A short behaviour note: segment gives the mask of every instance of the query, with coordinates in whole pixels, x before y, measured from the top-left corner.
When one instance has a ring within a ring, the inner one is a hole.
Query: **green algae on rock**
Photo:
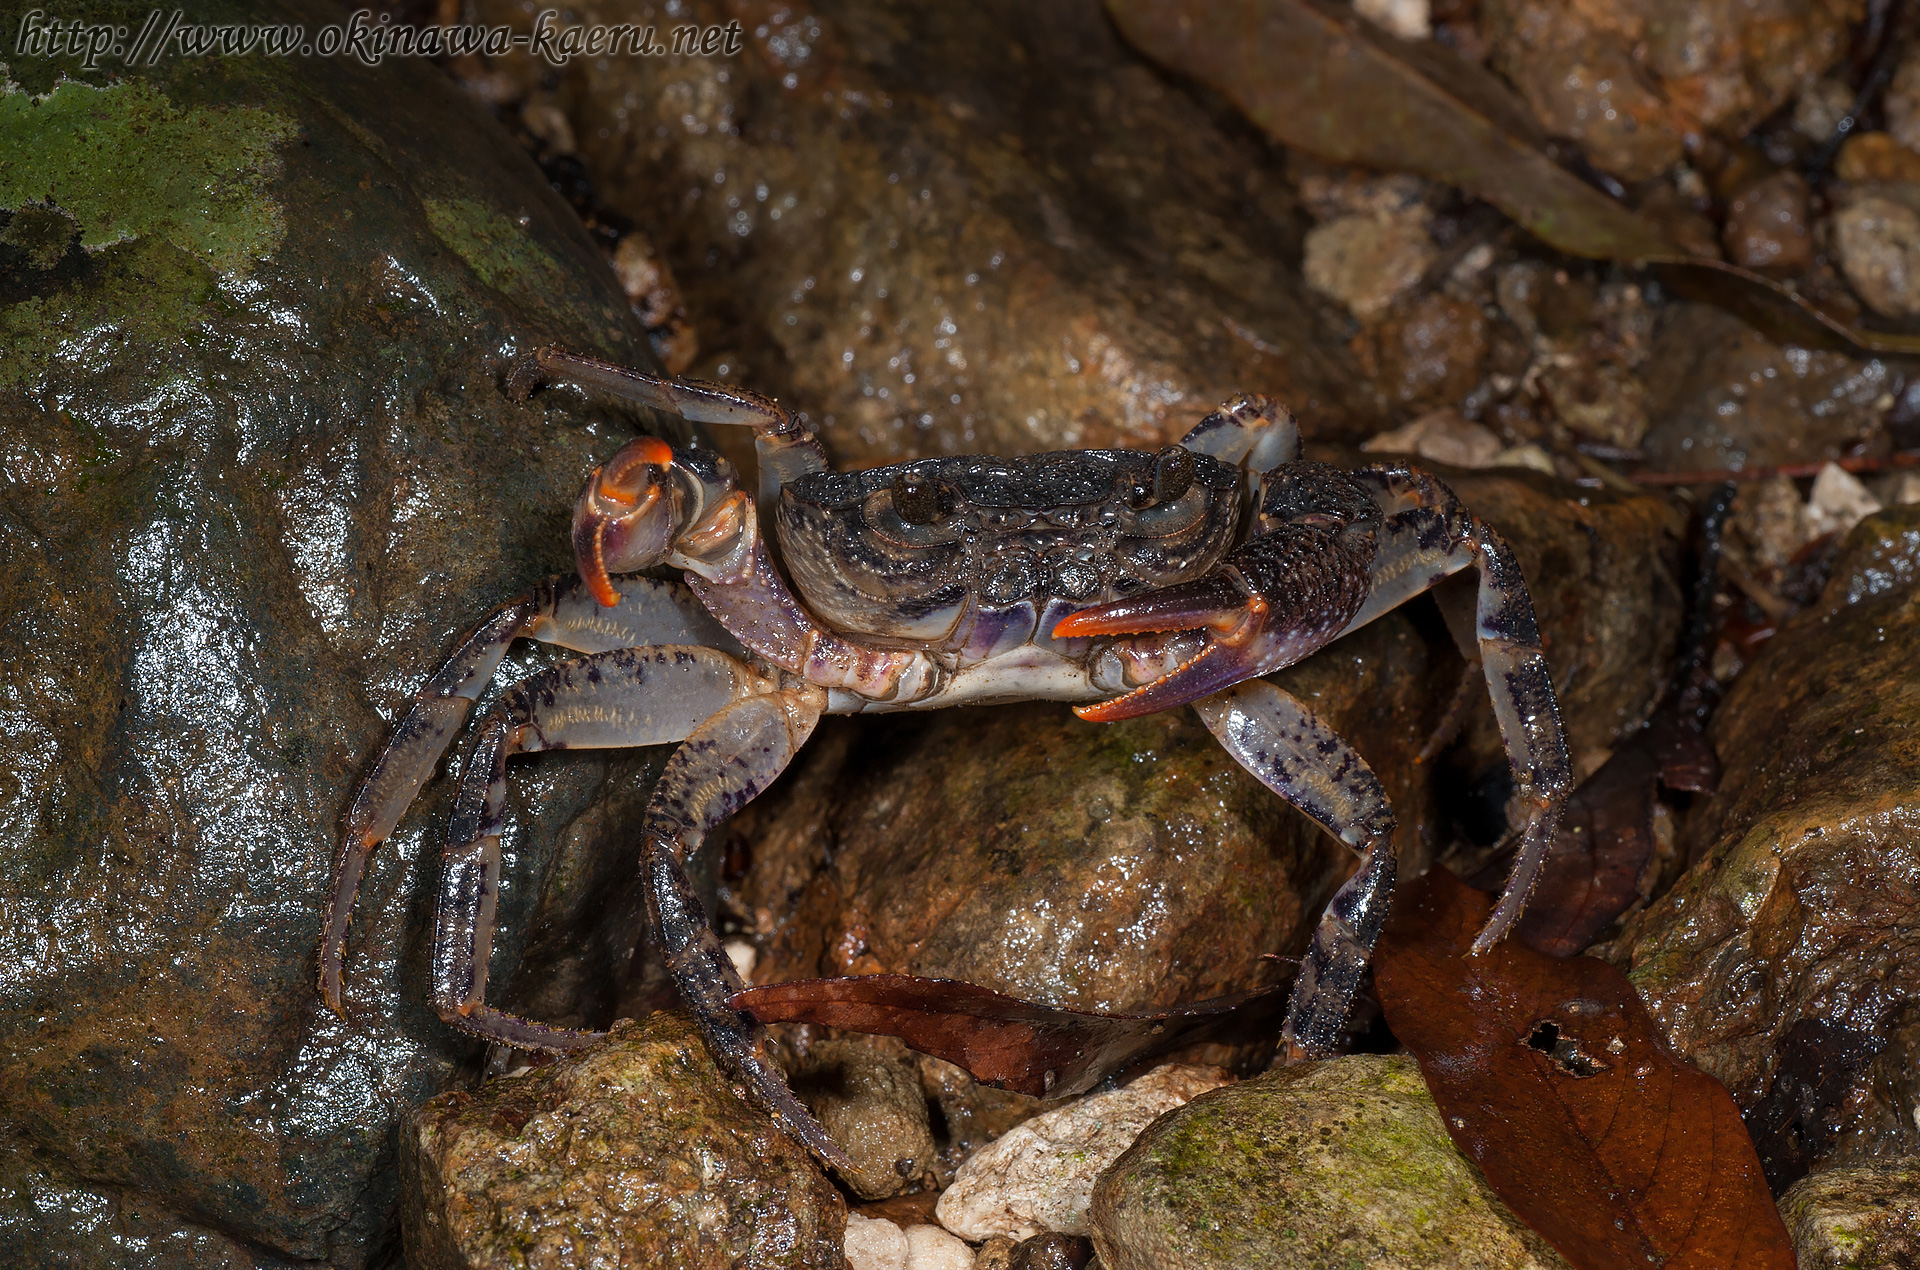
[[[1098,1182],[1093,1201],[1094,1244],[1107,1270],[1222,1270],[1243,1266],[1286,1266],[1306,1270],[1345,1270],[1354,1264],[1405,1270],[1567,1270],[1563,1259],[1500,1204],[1472,1164],[1454,1148],[1413,1058],[1357,1055],[1285,1068],[1202,1096],[1155,1121]]]
[[[374,864],[353,926],[347,1020],[318,1006],[312,971],[330,859],[351,787],[452,634],[568,561],[568,510],[583,475],[627,439],[635,418],[604,419],[565,391],[515,403],[499,381],[520,351],[551,340],[643,363],[645,342],[605,261],[533,165],[468,98],[418,62],[366,68],[348,59],[172,58],[109,75],[58,57],[11,59],[0,104],[0,672],[0,1138],[20,1144],[28,1182],[0,1190],[0,1230],[22,1230],[17,1259],[117,1265],[129,1238],[354,1269],[376,1256],[397,1195],[389,1143],[398,1117],[448,1081],[474,1051],[427,1008],[425,961],[437,827],[446,805],[438,784]],[[604,1018],[636,934],[601,863],[630,802],[645,800],[649,755],[542,764],[515,784],[517,834],[493,973],[510,995],[548,877],[572,881],[558,902],[586,925],[543,959],[541,1012],[562,1022]],[[446,243],[428,208],[473,207],[508,258],[550,262],[512,272]],[[182,11],[188,21],[336,21],[330,8],[198,1]],[[65,1195],[139,1223],[37,1224],[34,1194]],[[133,6],[88,0],[61,17],[122,22]],[[17,30],[24,6],[0,3],[0,30]]]
[[[1803,1179],[1780,1199],[1781,1213],[1793,1237],[1799,1270],[1907,1270],[1920,1262],[1920,1157],[1906,1157],[1856,1167],[1832,1169]]]
[[[416,1270],[461,1270],[582,1264],[720,1270],[842,1266],[846,1203],[799,1146],[721,1076],[689,1018],[665,1012],[617,1025],[606,1043],[531,1072],[432,1099],[402,1131],[407,1261]]]

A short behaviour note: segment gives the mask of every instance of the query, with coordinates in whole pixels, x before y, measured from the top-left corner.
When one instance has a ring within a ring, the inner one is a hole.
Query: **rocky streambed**
[[[757,388],[795,408],[844,467],[938,454],[1167,445],[1234,391],[1267,391],[1293,405],[1314,458],[1349,466],[1397,455],[1434,469],[1511,542],[1532,590],[1578,776],[1599,772],[1682,683],[1719,761],[1718,787],[1651,802],[1622,914],[1589,949],[1627,973],[1673,1052],[1727,1085],[1806,1267],[1905,1265],[1919,1204],[1915,1083],[1920,552],[1916,361],[1895,344],[1797,343],[1632,266],[1561,254],[1448,182],[1281,145],[1218,93],[1123,38],[1125,6],[606,4],[571,9],[564,22],[741,28],[737,54],[415,59],[171,55],[138,66],[53,51],[8,56],[0,112],[0,1219],[22,1265],[120,1267],[617,1265],[935,1267],[1568,1264],[1488,1188],[1370,1000],[1357,1010],[1342,1058],[1272,1069],[1270,1036],[1195,1044],[1071,1101],[998,1091],[894,1039],[795,1024],[777,1036],[792,1085],[857,1165],[829,1175],[713,1066],[653,955],[634,862],[635,828],[665,750],[540,754],[512,765],[491,999],[519,1014],[614,1035],[561,1062],[470,1043],[428,1006],[433,896],[453,781],[440,775],[373,860],[351,930],[344,1018],[314,994],[321,912],[348,799],[417,686],[489,607],[571,567],[569,508],[585,475],[640,430],[685,441],[686,424],[560,386],[526,395],[511,373],[541,344]],[[1353,857],[1235,764],[1186,710],[1097,726],[1031,704],[824,723],[791,772],[713,837],[697,884],[750,983],[889,973],[962,980],[1050,1006],[1126,1014],[1283,982]],[[1904,336],[1920,302],[1906,208],[1920,170],[1920,58],[1882,5],[1697,5],[1683,30],[1661,6],[1446,2],[1324,11],[1500,78],[1563,159],[1682,243],[1785,287],[1847,329]],[[1492,717],[1449,630],[1472,595],[1450,584],[1274,677],[1367,757],[1395,804],[1401,877],[1497,859],[1513,789]],[[207,5],[192,21],[339,23],[342,10]],[[1701,590],[1701,521],[1722,478],[1735,482],[1713,586]],[[485,0],[388,22],[529,24],[528,6]],[[503,683],[555,659],[516,648]]]

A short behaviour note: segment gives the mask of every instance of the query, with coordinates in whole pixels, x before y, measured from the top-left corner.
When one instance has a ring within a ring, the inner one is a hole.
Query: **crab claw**
[[[592,471],[576,504],[573,522],[573,538],[578,574],[602,606],[613,607],[621,599],[611,582],[611,574],[638,570],[661,562],[671,546],[675,522],[664,472],[672,467],[673,453],[668,443],[652,437],[640,437],[627,444],[606,464]]]
[[[1054,637],[1116,636],[1198,630],[1208,637],[1201,651],[1168,673],[1112,700],[1074,708],[1079,717],[1097,722],[1117,721],[1180,706],[1298,661],[1339,635],[1365,600],[1370,582],[1367,565],[1309,530],[1260,538],[1235,552],[1221,568],[1199,579],[1158,588],[1070,615],[1053,628]]]

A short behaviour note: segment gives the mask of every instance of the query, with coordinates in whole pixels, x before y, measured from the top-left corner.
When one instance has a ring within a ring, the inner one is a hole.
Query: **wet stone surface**
[[[407,1264],[420,1270],[491,1267],[670,1266],[709,1270],[842,1266],[846,1203],[802,1148],[722,1078],[689,1019],[665,1012],[617,1026],[605,1044],[547,1067],[428,1101],[402,1133],[401,1166],[405,1179]]]
[[[1799,1270],[1900,1270],[1920,1263],[1920,1158],[1908,1157],[1873,1165],[1832,1170],[1805,1179],[1781,1198],[1781,1213],[1793,1237]]]
[[[1895,1007],[1919,995],[1920,869],[1914,825],[1920,817],[1920,752],[1914,740],[1920,689],[1911,670],[1920,656],[1920,508],[1901,507],[1868,517],[1849,536],[1819,601],[1790,619],[1733,687],[1711,726],[1724,773],[1720,790],[1690,817],[1681,841],[1694,867],[1615,941],[1609,956],[1624,967],[1679,1051],[1729,1086],[1759,1137],[1790,1127],[1809,1143],[1808,1158],[1768,1163],[1776,1187],[1791,1181],[1851,1131],[1848,1121],[1867,1114],[1849,1092],[1901,1024]],[[1896,1124],[1884,1141],[1854,1144],[1856,1155],[1900,1147],[1913,1107],[1894,1105],[1885,1112]]]
[[[1857,444],[1877,441],[1882,418],[1892,403],[1890,369],[1878,360],[1857,361],[1836,353],[1780,347],[1724,311],[1691,304],[1672,306],[1663,316],[1654,355],[1645,370],[1649,415],[1655,422],[1642,443],[1652,471],[1691,471],[1806,462],[1838,457]]]
[[[656,241],[683,287],[704,353],[694,372],[745,382],[805,412],[839,462],[860,467],[917,455],[1166,444],[1233,392],[1262,390],[1284,398],[1323,435],[1366,435],[1375,423],[1372,392],[1299,278],[1300,216],[1268,150],[1238,126],[1225,127],[1122,44],[1095,0],[1036,6],[1005,0],[970,6],[748,5],[586,3],[569,20],[675,24],[743,21],[747,48],[736,58],[625,57],[575,60],[550,91],[539,87],[548,68],[519,58],[496,64],[521,93],[548,94],[573,120],[580,156],[605,202],[641,224],[666,226]],[[478,20],[525,20],[509,0],[489,0]]]
[[[1453,1147],[1413,1058],[1357,1055],[1283,1069],[1200,1097],[1154,1123],[1100,1179],[1093,1200],[1094,1245],[1107,1270],[1210,1270],[1223,1266],[1293,1266],[1331,1269],[1357,1264],[1471,1270],[1563,1270],[1567,1263],[1499,1203],[1473,1165]]]
[[[426,1009],[425,942],[442,800],[437,791],[374,862],[351,940],[347,1021],[324,1012],[313,991],[320,907],[348,793],[395,715],[459,629],[567,560],[567,509],[583,473],[630,434],[631,420],[585,426],[579,400],[561,392],[515,405],[498,388],[510,355],[548,339],[631,358],[638,334],[617,284],[535,168],[455,89],[411,63],[245,59],[173,62],[112,80],[56,58],[14,61],[18,89],[0,97],[0,277],[0,474],[0,1124],[22,1183],[0,1189],[0,1223],[16,1256],[119,1265],[133,1235],[180,1265],[244,1254],[360,1266],[393,1236],[392,1125],[405,1109],[444,1085],[472,1051]],[[578,878],[641,761],[532,763],[517,790],[496,982],[510,987],[542,875]],[[595,1008],[566,987],[594,977],[592,937],[552,964],[561,1014]],[[112,1211],[113,1219],[38,1222],[32,1194],[70,1194],[69,1212]],[[265,11],[205,4],[189,20],[260,20]]]
[[[929,1123],[927,1099],[913,1058],[851,1038],[813,1044],[790,1084],[827,1132],[847,1151],[858,1171],[846,1180],[861,1199],[880,1199],[933,1182],[936,1165],[936,1148]]]

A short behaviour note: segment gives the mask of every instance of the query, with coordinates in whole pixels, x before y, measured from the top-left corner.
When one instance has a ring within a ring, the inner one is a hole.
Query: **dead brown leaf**
[[[1480,957],[1466,955],[1493,902],[1436,867],[1400,896],[1375,958],[1376,983],[1388,1025],[1419,1061],[1455,1144],[1479,1165],[1501,1199],[1581,1270],[1792,1270],[1795,1256],[1739,1112],[1723,1085],[1673,1056],[1631,985],[1616,968],[1592,958],[1551,958],[1509,940]]]
[[[765,1022],[807,1022],[859,1032],[896,1036],[915,1049],[956,1064],[982,1082],[1034,1096],[1061,1097],[1083,1092],[1113,1073],[1150,1056],[1227,1031],[1270,1024],[1274,1031],[1288,1000],[1286,987],[1269,987],[1167,1010],[1135,1015],[1097,1014],[1032,1003],[963,982],[899,975],[797,981],[752,988],[731,997],[729,1003]]]

